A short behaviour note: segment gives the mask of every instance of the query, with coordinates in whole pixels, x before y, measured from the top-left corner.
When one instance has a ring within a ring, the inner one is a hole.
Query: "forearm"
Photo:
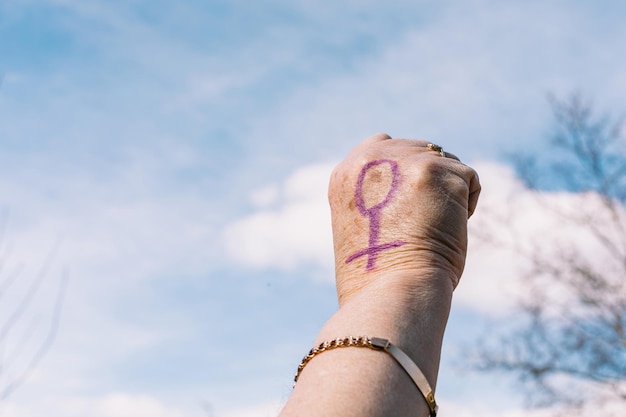
[[[440,147],[427,142],[391,138],[385,134],[377,134],[357,145],[331,175],[329,197],[332,219],[336,279],[340,308],[323,327],[315,344],[340,338],[365,336],[386,339],[405,353],[424,375],[414,371],[416,383],[392,356],[393,351],[373,350],[374,344],[358,341],[366,347],[356,347],[349,341],[349,347],[327,349],[310,357],[280,417],[342,416],[369,417],[379,416],[422,417],[429,415],[429,406],[416,385],[435,387],[440,357],[442,340],[450,308],[452,293],[463,271],[467,246],[467,218],[474,210],[480,189],[476,173]],[[422,389],[428,396],[430,388]]]
[[[396,274],[389,274],[343,302],[340,308],[323,327],[316,340],[316,345],[324,341],[351,336],[381,337],[387,339],[404,351],[420,368],[433,388],[435,387],[443,335],[449,312],[452,293],[452,282],[445,272],[435,272],[425,276],[415,273],[404,272]],[[334,416],[428,416],[428,408],[424,399],[408,375],[392,357],[383,351],[351,347],[330,350],[316,356],[304,369],[291,397],[281,413],[281,417]]]

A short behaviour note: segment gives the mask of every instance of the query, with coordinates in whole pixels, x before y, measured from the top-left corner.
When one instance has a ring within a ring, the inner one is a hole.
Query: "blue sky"
[[[626,84],[624,4],[620,2],[403,1],[194,1],[0,0],[0,205],[7,223],[0,249],[4,262],[0,275],[20,277],[0,301],[0,314],[7,314],[50,256],[45,283],[22,321],[3,343],[5,370],[0,376],[0,388],[23,368],[43,338],[59,280],[66,269],[70,278],[61,327],[54,347],[28,379],[0,408],[5,416],[177,417],[182,416],[251,417],[274,415],[290,391],[292,373],[322,324],[336,308],[327,210],[324,197],[328,172],[356,142],[380,130],[397,137],[428,138],[478,167],[485,186],[484,206],[498,205],[512,193],[525,194],[501,155],[514,148],[536,149],[551,127],[546,93],[565,95],[576,89],[590,94],[601,110],[622,111]],[[519,400],[505,388],[490,411],[479,395],[501,385],[501,377],[458,376],[453,369],[466,343],[490,321],[510,312],[510,299],[498,286],[502,277],[515,275],[514,262],[475,251],[470,256],[447,333],[438,394],[442,400],[442,415],[515,415]],[[524,229],[542,226],[528,200]],[[555,196],[572,204],[578,196]]]

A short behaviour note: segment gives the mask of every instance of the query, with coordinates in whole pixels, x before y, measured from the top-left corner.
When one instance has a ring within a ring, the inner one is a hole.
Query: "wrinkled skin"
[[[314,343],[361,335],[388,339],[409,356],[435,390],[443,337],[450,309],[453,291],[458,283],[464,267],[467,247],[467,220],[474,211],[480,190],[477,174],[449,153],[444,158],[437,150],[427,149],[428,142],[402,139],[391,139],[387,134],[377,134],[358,144],[333,172],[328,189],[332,216],[339,308],[322,327]],[[389,355],[369,349],[332,349],[314,357],[302,372],[293,392],[281,413],[280,417],[316,417],[330,415],[348,417],[412,417],[429,415],[426,402],[406,373]]]
[[[336,168],[331,177],[329,188],[335,255],[337,288],[340,304],[376,280],[386,279],[390,273],[433,269],[447,271],[453,288],[457,285],[464,268],[467,245],[467,221],[475,209],[481,187],[476,172],[459,161],[454,155],[447,153],[445,158],[438,152],[427,148],[428,141],[392,139],[387,134],[377,134],[358,144]],[[389,163],[381,163],[370,168],[364,176],[362,184],[357,183],[365,165],[370,161],[391,160],[397,163],[396,188],[388,202],[380,211],[378,243],[402,242],[401,245],[377,253],[375,266],[367,271],[367,255],[345,263],[351,255],[368,247],[371,217],[363,214],[359,207],[357,193],[361,193],[365,207],[370,208],[384,201],[393,185],[394,174]],[[404,278],[400,284],[410,291],[415,282]]]

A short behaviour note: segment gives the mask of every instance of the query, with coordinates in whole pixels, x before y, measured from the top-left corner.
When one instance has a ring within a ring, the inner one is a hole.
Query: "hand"
[[[453,289],[457,284],[464,267],[467,244],[467,219],[474,210],[480,189],[477,174],[451,154],[443,155],[427,147],[428,142],[390,138],[384,134],[377,134],[360,143],[332,173],[329,189],[335,252],[337,287],[340,307],[321,329],[314,344],[354,335],[386,338],[403,350],[422,371],[432,388],[436,387],[442,340],[449,312]],[[428,415],[428,406],[405,371],[388,355],[369,349],[334,349],[315,357],[304,370],[292,394],[280,417],[332,415],[353,416],[405,416]]]
[[[355,147],[343,162],[338,165],[332,174],[329,187],[329,199],[331,208],[337,283],[340,304],[362,289],[377,281],[401,279],[400,285],[410,288],[429,276],[441,278],[441,271],[447,274],[453,288],[457,285],[464,268],[467,246],[467,221],[475,209],[480,189],[478,177],[474,170],[463,164],[454,155],[446,153],[444,158],[438,151],[427,148],[428,142],[402,139],[391,139],[387,134],[376,134]]]

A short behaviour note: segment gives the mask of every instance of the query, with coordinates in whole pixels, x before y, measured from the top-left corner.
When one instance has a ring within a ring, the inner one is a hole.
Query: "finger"
[[[451,152],[444,151],[444,154],[446,158],[453,159],[460,162],[460,161],[459,157],[454,154],[450,153]]]
[[[391,138],[392,137],[385,133],[378,133],[369,137],[362,142],[362,145],[368,145],[380,142],[391,139]]]
[[[429,141],[417,139],[388,138],[388,146],[393,147],[403,147],[420,148],[424,148],[429,151],[434,152],[434,154],[458,161],[461,161],[456,155],[449,152],[444,151],[440,146],[436,145]]]
[[[409,146],[421,148],[426,148],[430,151],[440,156],[447,158],[453,159],[457,161],[461,160],[454,154],[446,151],[440,146],[432,143],[432,142],[424,140],[402,139],[393,139],[393,141],[399,145],[404,146]]]
[[[394,145],[392,146],[397,146],[401,147],[405,146],[410,147],[421,148],[425,148],[429,142],[429,141],[418,139],[397,138],[393,138],[389,143]]]
[[[438,154],[442,157],[446,158],[453,159],[460,162],[460,160],[456,155],[446,151],[440,146],[432,143],[428,143],[426,146],[429,150]]]
[[[351,155],[357,153],[361,152],[362,150],[366,149],[375,145],[393,139],[388,134],[384,133],[378,133],[370,136],[354,147],[350,153]]]
[[[478,175],[474,169],[462,163],[454,161],[450,161],[451,158],[447,158],[449,162],[447,165],[450,170],[465,181],[467,196],[467,201],[468,219],[471,217],[475,210],[481,189],[481,187]]]
[[[363,141],[366,142],[371,143],[380,142],[384,140],[388,140],[392,137],[385,133],[375,133],[377,134],[371,136]]]
[[[476,208],[479,196],[481,191],[481,187],[478,175],[472,168],[473,174],[470,179],[469,186],[468,211],[468,220],[472,215]]]

